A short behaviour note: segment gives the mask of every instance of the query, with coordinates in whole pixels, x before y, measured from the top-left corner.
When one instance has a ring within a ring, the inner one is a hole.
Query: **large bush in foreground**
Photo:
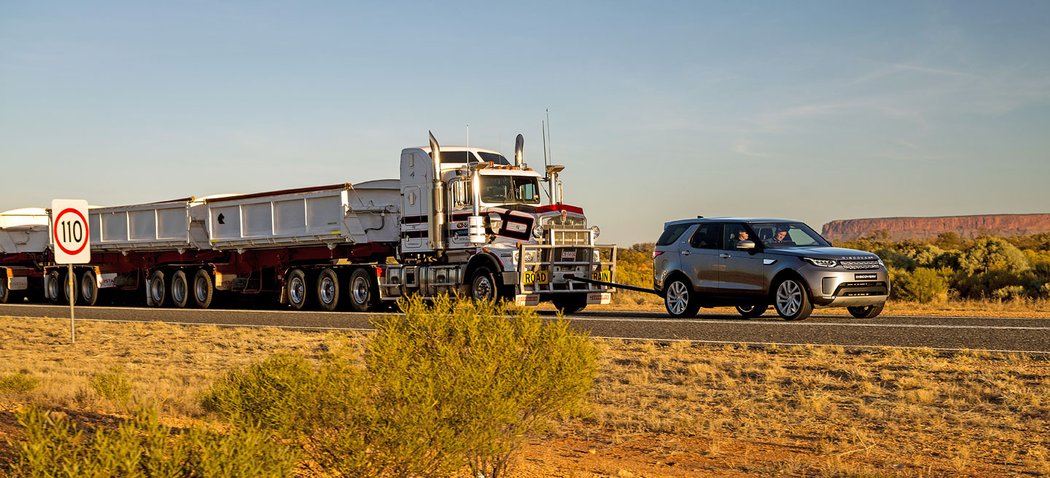
[[[237,424],[259,424],[300,440],[318,472],[348,476],[446,476],[468,468],[477,476],[497,477],[506,473],[510,458],[527,436],[542,429],[555,416],[572,410],[591,388],[596,372],[596,351],[586,336],[572,331],[564,320],[542,320],[534,311],[442,298],[429,305],[417,300],[403,303],[405,313],[375,320],[376,334],[369,339],[362,367],[346,352],[330,352],[315,366],[300,358],[282,356],[234,373],[214,385],[204,399],[205,406],[229,417]]]

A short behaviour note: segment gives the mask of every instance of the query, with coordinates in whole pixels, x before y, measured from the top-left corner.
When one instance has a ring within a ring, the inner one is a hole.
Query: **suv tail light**
[[[664,254],[664,251],[653,251],[652,256],[654,260],[657,256]]]

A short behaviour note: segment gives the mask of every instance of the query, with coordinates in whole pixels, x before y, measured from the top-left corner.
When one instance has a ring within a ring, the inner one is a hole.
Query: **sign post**
[[[74,264],[86,264],[90,262],[90,239],[88,215],[88,206],[86,200],[68,200],[56,199],[52,201],[51,216],[51,239],[53,246],[54,259],[56,264],[67,264],[67,297],[69,298],[71,339],[75,345],[75,317],[74,313],[75,291],[75,283]]]

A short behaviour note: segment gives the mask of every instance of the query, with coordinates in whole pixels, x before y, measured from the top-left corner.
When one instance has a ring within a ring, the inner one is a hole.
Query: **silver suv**
[[[740,218],[699,218],[668,222],[655,247],[654,256],[654,286],[663,298],[668,313],[675,317],[693,317],[701,307],[734,306],[745,318],[760,317],[772,304],[778,315],[787,320],[807,319],[814,307],[846,307],[851,315],[858,318],[873,318],[882,311],[890,290],[889,275],[883,262],[875,253],[834,247],[806,224],[793,220]]]

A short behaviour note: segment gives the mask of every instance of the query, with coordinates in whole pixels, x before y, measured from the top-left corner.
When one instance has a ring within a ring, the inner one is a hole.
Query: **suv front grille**
[[[879,269],[880,267],[878,261],[872,260],[866,260],[862,261],[841,261],[840,263],[842,267],[848,270],[858,270]]]

